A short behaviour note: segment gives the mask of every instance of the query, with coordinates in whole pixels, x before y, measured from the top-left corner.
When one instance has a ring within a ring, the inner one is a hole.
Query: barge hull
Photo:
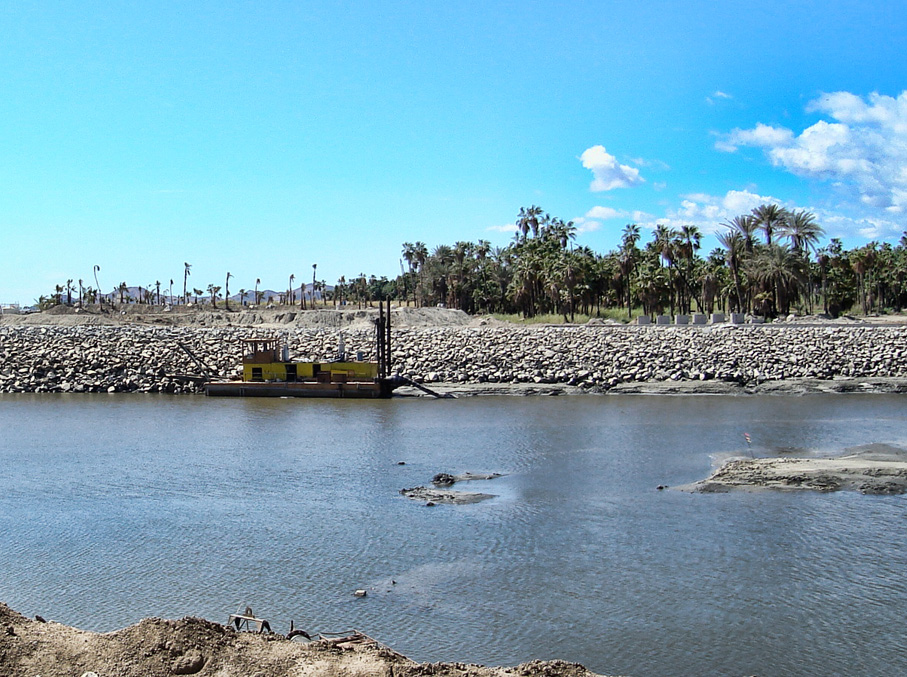
[[[306,383],[302,382],[284,383],[227,382],[212,382],[205,385],[206,396],[257,397],[297,397],[373,399],[391,397],[393,387],[386,382],[350,383]]]

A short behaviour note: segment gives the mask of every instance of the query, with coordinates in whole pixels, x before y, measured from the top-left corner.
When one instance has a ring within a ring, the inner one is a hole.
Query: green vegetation
[[[717,311],[754,313],[768,317],[822,311],[835,317],[856,305],[865,313],[902,309],[907,302],[907,232],[897,246],[874,242],[846,252],[838,238],[819,248],[824,231],[811,213],[802,211],[789,212],[775,205],[764,205],[728,221],[717,237],[721,245],[703,257],[700,253],[702,234],[694,224],[676,229],[657,225],[650,241],[642,245],[639,225],[630,224],[624,228],[619,248],[603,255],[572,244],[576,231],[573,224],[545,214],[536,206],[520,209],[514,241],[505,248],[491,248],[486,241],[437,246],[430,255],[423,243],[403,243],[403,255],[410,269],[402,274],[406,297],[419,306],[442,304],[472,313],[489,313],[503,319],[542,322],[573,321],[605,316],[626,321],[637,315],[708,313]]]
[[[240,304],[274,303],[309,308],[354,304],[361,307],[386,298],[417,307],[442,306],[524,322],[583,322],[593,317],[629,320],[637,315],[742,312],[774,317],[796,311],[803,314],[822,311],[835,317],[855,306],[866,314],[907,306],[907,232],[897,245],[875,242],[847,251],[837,238],[819,247],[824,231],[809,211],[789,212],[771,203],[729,220],[717,236],[720,246],[703,257],[700,253],[702,234],[694,224],[676,229],[658,225],[644,244],[639,225],[627,224],[617,249],[603,254],[573,244],[577,227],[534,206],[519,210],[513,241],[506,247],[494,247],[486,240],[437,245],[431,252],[423,242],[403,243],[400,275],[392,279],[367,275],[342,276],[332,288],[316,278],[317,264],[313,264],[312,284],[294,289],[295,274],[290,274],[286,291],[265,296],[259,291],[260,277],[255,280],[254,291],[240,290]],[[166,294],[161,294],[161,283],[134,288],[122,282],[106,295],[71,279],[35,302],[43,309],[56,305],[115,303],[160,304],[208,303],[215,308],[220,298],[230,310],[229,282],[232,275],[228,272],[223,287],[209,283],[205,290],[187,287],[192,264],[184,263],[182,296],[173,297],[173,279]],[[96,286],[99,266],[93,268]]]

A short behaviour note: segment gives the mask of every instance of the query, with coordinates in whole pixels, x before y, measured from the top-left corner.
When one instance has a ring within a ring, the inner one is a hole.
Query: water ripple
[[[686,483],[707,474],[712,457],[741,451],[742,432],[751,433],[754,449],[833,450],[873,441],[903,445],[907,431],[902,399],[885,397],[745,398],[518,398],[374,403],[89,397],[0,399],[0,589],[13,607],[91,629],[110,630],[146,616],[201,615],[218,621],[247,604],[285,632],[290,622],[312,631],[362,628],[416,659],[515,663],[538,657],[579,660],[598,672],[630,674],[893,674],[907,672],[906,642],[899,628],[907,609],[907,537],[902,532],[905,497],[868,497],[857,494],[754,494],[694,495],[655,491],[655,485]],[[427,507],[399,496],[398,489],[427,483],[439,471],[505,473],[493,481],[465,483],[461,488],[497,494],[479,505]]]

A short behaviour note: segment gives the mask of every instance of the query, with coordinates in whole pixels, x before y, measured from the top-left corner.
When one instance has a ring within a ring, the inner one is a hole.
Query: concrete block
[[[689,324],[690,319],[690,315],[675,315],[675,325],[685,325]]]
[[[692,324],[697,325],[705,325],[707,321],[707,317],[705,314],[697,313],[692,315]]]
[[[745,322],[745,317],[743,313],[730,313],[730,322],[733,324],[741,324]]]
[[[710,322],[713,324],[722,323],[726,321],[726,317],[724,313],[712,313],[710,317]]]
[[[636,318],[637,325],[647,325],[651,324],[651,320],[649,316],[645,315],[641,315]]]
[[[666,315],[657,315],[656,318],[656,325],[667,325],[671,324],[671,317]]]

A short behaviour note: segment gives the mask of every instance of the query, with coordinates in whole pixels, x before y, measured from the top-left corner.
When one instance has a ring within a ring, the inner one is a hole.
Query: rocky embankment
[[[523,327],[495,324],[484,326],[399,327],[393,331],[394,369],[421,382],[500,387],[501,392],[512,392],[516,386],[561,386],[568,390],[595,392],[717,392],[726,387],[769,389],[781,383],[845,384],[839,387],[812,388],[838,390],[857,389],[846,384],[875,379],[877,389],[907,392],[907,326],[788,326],[782,325],[679,327],[591,326],[553,326]],[[203,368],[180,347],[185,346],[212,374],[235,375],[240,359],[239,338],[280,334],[288,340],[292,359],[328,361],[336,356],[340,330],[301,326],[221,327],[118,325],[0,325],[0,392],[198,392],[199,384],[181,380],[178,375],[200,374]],[[347,354],[362,352],[364,359],[373,358],[373,331],[362,325],[342,329]]]

